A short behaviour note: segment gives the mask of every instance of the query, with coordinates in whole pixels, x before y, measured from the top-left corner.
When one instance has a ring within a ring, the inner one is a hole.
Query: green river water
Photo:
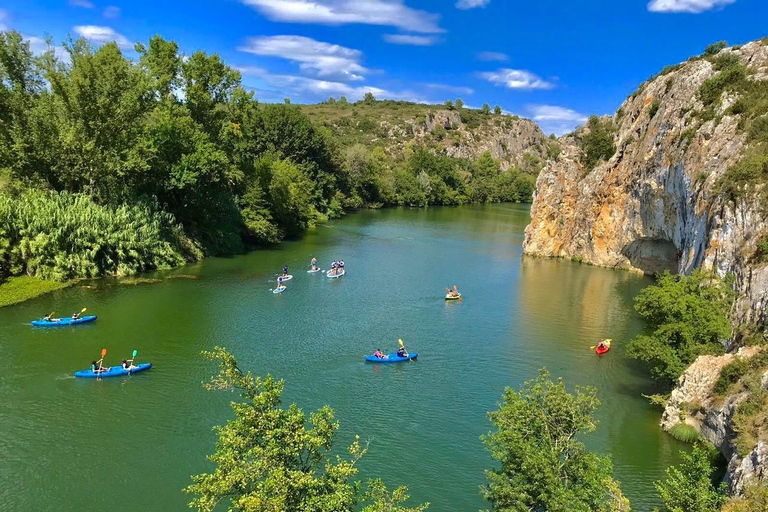
[[[476,511],[486,506],[477,488],[485,482],[484,469],[494,466],[479,437],[491,428],[485,413],[495,407],[505,386],[517,387],[544,366],[571,386],[592,385],[600,390],[599,429],[586,440],[590,448],[613,457],[615,474],[636,510],[646,511],[659,504],[652,485],[677,458],[681,445],[657,428],[660,413],[640,396],[653,390],[646,376],[625,357],[625,343],[643,327],[632,308],[632,298],[651,281],[636,275],[564,261],[522,257],[521,244],[530,213],[523,205],[364,211],[313,229],[301,240],[239,257],[210,259],[196,265],[157,275],[162,283],[126,287],[107,280],[70,288],[0,311],[0,511],[185,510],[190,497],[181,492],[192,474],[211,469],[205,458],[214,448],[213,426],[230,418],[229,394],[204,391],[201,385],[214,368],[198,354],[218,344],[229,348],[245,369],[286,378],[285,403],[296,402],[307,411],[329,404],[341,423],[337,446],[348,446],[356,433],[370,443],[369,455],[361,462],[361,477],[380,476],[390,485],[409,484],[414,501],[432,503],[431,511]],[[87,367],[104,346],[108,349],[107,364],[116,364],[136,347],[139,361],[151,361],[156,367],[144,374],[100,381],[74,379],[71,372]],[[87,306],[99,319],[95,324],[63,329],[32,329],[27,322],[53,309],[62,314]],[[377,347],[393,352],[400,336],[419,361],[390,366],[364,365],[362,357]],[[335,281],[305,272],[313,254],[325,269],[332,259],[344,258],[348,275]],[[287,263],[295,277],[281,296],[270,293],[275,275]],[[601,359],[588,349],[600,337],[613,337],[614,349]],[[444,302],[444,286],[458,284],[464,303]]]

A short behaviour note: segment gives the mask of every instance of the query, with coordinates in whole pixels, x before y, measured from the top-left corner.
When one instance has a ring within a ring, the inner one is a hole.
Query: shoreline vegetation
[[[364,122],[356,129],[332,130],[323,119],[335,108],[346,118],[373,119],[379,110],[431,113],[437,106],[376,100],[370,92],[358,102],[332,98],[320,108],[286,104],[262,104],[242,85],[240,72],[226,65],[218,56],[199,51],[185,57],[176,43],[157,36],[135,47],[138,59],[128,60],[114,42],[94,49],[84,39],[70,40],[37,56],[19,32],[0,32],[0,292],[15,303],[57,283],[85,278],[133,276],[141,272],[173,268],[213,255],[236,254],[300,236],[309,227],[356,209],[403,205],[418,206],[531,201],[535,178],[544,162],[505,169],[488,151],[473,159],[449,157],[438,142],[441,132],[405,142],[398,150],[378,145],[377,137],[359,138],[362,131],[378,132],[376,123]],[[467,110],[459,100],[449,106],[477,127],[515,119],[488,108]],[[19,276],[44,280],[34,286],[29,280],[21,291]]]

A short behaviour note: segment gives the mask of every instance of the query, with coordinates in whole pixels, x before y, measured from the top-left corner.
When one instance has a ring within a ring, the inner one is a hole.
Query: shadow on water
[[[211,469],[205,457],[215,446],[211,427],[228,419],[230,394],[205,392],[200,384],[213,370],[198,354],[216,345],[227,346],[244,367],[259,375],[270,373],[286,380],[285,403],[297,402],[306,412],[327,404],[334,408],[341,425],[337,447],[339,453],[359,434],[372,445],[360,466],[362,478],[380,476],[391,485],[408,484],[415,501],[431,501],[431,511],[477,510],[486,507],[478,491],[493,463],[479,438],[491,428],[485,413],[495,408],[505,387],[517,387],[545,366],[569,385],[595,385],[603,405],[598,411],[599,429],[586,440],[589,448],[613,457],[615,473],[638,512],[659,505],[652,484],[676,458],[680,445],[658,429],[659,413],[639,395],[650,387],[647,378],[625,356],[626,343],[643,327],[632,308],[632,297],[650,281],[640,276],[556,260],[522,258],[521,245],[529,215],[526,206],[496,206],[365,211],[310,230],[303,239],[246,255],[210,259],[196,265],[148,277],[163,278],[158,284],[129,286],[95,282],[92,288],[74,287],[0,311],[0,356],[6,365],[0,379],[4,402],[0,410],[0,480],[24,484],[0,486],[0,510],[56,510],[63,503],[79,510],[184,510],[189,499],[179,490],[190,483],[189,475]],[[138,348],[140,360],[154,363],[152,371],[126,379],[88,383],[65,377],[89,364],[107,346],[110,365]],[[27,321],[51,309],[64,310],[85,307],[100,318],[92,328],[43,332],[28,328]],[[376,348],[394,352],[399,337],[420,356],[417,362],[388,366],[364,364],[362,357]],[[335,280],[305,272],[313,255],[325,270],[333,259],[345,259],[348,275]],[[271,294],[276,274],[287,263],[294,277],[283,294]],[[613,337],[615,348],[599,359],[588,347],[603,337]],[[456,284],[463,294],[463,303],[445,303],[443,287]],[[94,454],[107,454],[95,464],[76,464]],[[197,279],[164,279],[170,275],[193,275]]]

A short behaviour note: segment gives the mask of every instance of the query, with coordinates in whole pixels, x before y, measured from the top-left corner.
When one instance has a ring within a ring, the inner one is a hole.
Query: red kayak
[[[600,345],[596,346],[595,351],[598,355],[602,355],[608,352],[611,348],[611,344],[612,340],[610,339],[605,339],[604,341],[603,339],[603,344],[601,347]]]

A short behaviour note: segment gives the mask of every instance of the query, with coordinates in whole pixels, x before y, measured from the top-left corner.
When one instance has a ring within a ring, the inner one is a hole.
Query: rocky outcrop
[[[747,457],[740,457],[734,443],[736,434],[733,423],[733,417],[737,407],[748,395],[742,392],[725,397],[717,397],[713,392],[713,388],[719,377],[722,369],[736,358],[751,358],[761,349],[757,347],[743,347],[736,352],[718,356],[699,356],[679,379],[678,385],[671,395],[662,416],[661,427],[668,431],[680,422],[694,426],[705,440],[718,448],[728,461],[728,469],[726,479],[733,494],[741,494],[746,484],[765,478],[768,474],[768,444],[760,442]],[[768,379],[763,380],[768,384]]]
[[[756,201],[739,201],[735,204],[722,198],[716,191],[717,180],[744,155],[746,137],[739,128],[740,116],[728,110],[737,98],[725,95],[715,110],[707,115],[697,93],[703,82],[719,73],[714,64],[707,59],[697,59],[684,64],[647,82],[640,90],[627,99],[613,118],[615,155],[590,171],[582,165],[579,135],[561,138],[562,151],[558,159],[549,161],[539,176],[531,212],[532,220],[526,231],[524,249],[527,254],[554,257],[578,258],[592,264],[651,273],[666,269],[687,273],[698,267],[714,269],[720,274],[734,273],[740,297],[733,318],[740,325],[765,322],[768,299],[768,266],[754,266],[747,264],[757,239],[768,230],[765,217]],[[753,72],[751,80],[768,80],[768,46],[756,42],[722,51],[736,56]]]

